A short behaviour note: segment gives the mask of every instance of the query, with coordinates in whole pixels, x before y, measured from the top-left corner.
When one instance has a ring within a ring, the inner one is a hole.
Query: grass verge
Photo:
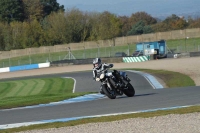
[[[93,118],[89,118],[66,122],[60,122],[44,124],[35,125],[23,127],[8,129],[4,130],[0,130],[0,133],[9,133],[23,131],[38,129],[56,128],[69,126],[73,126],[83,124],[101,122],[108,122],[113,121],[140,117],[145,118],[157,116],[172,114],[183,114],[187,113],[200,112],[200,106],[193,106],[191,107],[184,108],[169,110],[160,111],[141,113],[130,114],[122,115],[112,116]],[[133,70],[142,71],[153,75],[161,79],[165,82],[168,87],[178,87],[191,86],[195,86],[194,82],[191,78],[186,75],[176,72],[167,71],[163,70],[159,70],[139,69],[131,69]],[[39,95],[37,99],[37,96],[30,96],[21,97],[21,102],[26,101],[26,97],[30,100],[33,97],[32,101],[39,99],[38,102],[42,99],[51,100],[60,100],[81,95],[84,95],[82,94],[73,94],[69,92],[64,95],[59,93],[58,91],[58,93],[54,95],[50,92],[54,90],[53,88],[51,89],[47,89],[51,86],[49,81],[55,80],[59,80],[61,78],[55,79],[57,78],[52,78],[48,79],[38,79],[41,80],[45,80],[46,85],[41,93],[46,92],[48,91],[51,94],[48,94],[45,99],[45,94]],[[28,86],[29,83],[33,84],[32,81],[27,80],[23,80],[22,83],[17,83],[21,86],[24,86],[21,84],[25,84]],[[67,85],[68,90],[69,91],[70,90],[72,89],[73,84],[69,85]],[[16,99],[10,100],[13,98],[8,97],[4,99],[10,101],[7,99],[11,99],[9,100],[14,101]],[[12,82],[7,82],[11,84],[12,85],[7,85],[7,87],[13,87]],[[73,80],[71,79],[64,79],[67,80]],[[42,82],[36,81],[34,81],[40,83]],[[64,90],[62,91],[67,91],[67,90]],[[68,82],[70,81],[65,81]],[[17,99],[19,98],[18,96]]]
[[[31,105],[44,104],[46,103],[59,101],[75,97],[84,95],[89,93],[72,93],[73,88],[74,84],[74,80],[69,78],[43,78],[41,79],[32,79],[15,81],[1,82],[0,83],[1,88],[0,89],[0,109],[19,107]]]
[[[77,120],[66,122],[59,122],[47,124],[42,124],[29,126],[17,128],[3,130],[1,131],[0,129],[0,133],[11,133],[15,132],[31,130],[40,129],[57,128],[70,126],[74,126],[84,124],[91,123],[104,122],[108,122],[121,120],[133,118],[146,118],[159,116],[173,114],[184,114],[189,113],[200,112],[200,106],[191,106],[193,107],[189,107],[183,108],[170,110],[160,111],[151,112],[139,113],[127,114],[123,115],[111,116],[102,117],[94,118],[90,118]]]
[[[133,69],[131,70],[142,71],[148,73],[155,76],[156,77],[157,77],[164,81],[164,82],[168,88],[179,87],[195,86],[195,82],[188,76],[184,74],[178,72],[174,72],[165,70],[158,70],[142,69]]]
[[[66,55],[69,54],[67,49],[64,50],[59,52],[52,52],[40,54],[33,54],[25,56],[21,56],[12,58],[2,59],[0,61],[0,68],[13,66],[17,66],[31,64],[43,63],[47,61],[57,61],[65,59]],[[94,58],[98,56],[101,57],[114,57],[116,52],[123,52],[128,53],[129,51],[130,57],[136,49],[136,43],[132,43],[129,45],[125,44],[121,46],[104,47],[96,47],[96,44],[95,45],[96,48],[86,49],[83,48],[79,50],[73,50],[71,51],[74,57],[77,59]],[[179,52],[179,53],[183,52],[187,52],[198,51],[199,44],[196,42],[200,42],[200,38],[188,38],[187,41],[187,43],[185,39],[178,39],[170,40],[166,40],[166,43],[168,48],[176,53]]]

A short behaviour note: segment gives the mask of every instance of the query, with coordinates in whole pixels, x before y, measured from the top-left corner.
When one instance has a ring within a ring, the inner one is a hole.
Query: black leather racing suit
[[[95,81],[98,74],[99,76],[102,72],[103,71],[107,68],[112,68],[113,66],[113,64],[109,64],[103,63],[105,64],[100,64],[102,65],[96,68],[93,68],[93,78]],[[106,72],[106,74],[107,76],[111,76],[112,74],[112,72]],[[101,86],[100,89],[100,93],[103,94],[105,93],[103,92]]]
[[[109,64],[103,63],[105,64],[100,64],[102,65],[97,68],[93,68],[93,79],[96,79],[96,76],[101,74],[102,72],[103,71],[107,68],[112,68],[113,66],[113,64]],[[112,72],[110,72],[106,74],[108,75],[106,76],[111,76],[112,74]]]

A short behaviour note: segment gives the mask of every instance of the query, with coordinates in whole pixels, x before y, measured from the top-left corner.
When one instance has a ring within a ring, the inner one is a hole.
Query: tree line
[[[65,10],[63,5],[59,5],[56,0],[0,0],[0,51],[10,50],[15,49],[20,49],[34,47],[47,46],[51,46],[59,44],[74,43],[88,41],[92,41],[110,39],[117,37],[133,35],[145,34],[149,33],[160,32],[190,28],[200,28],[200,18],[195,18],[189,17],[187,20],[183,17],[178,16],[174,14],[170,16],[163,20],[160,20],[151,16],[151,15],[145,12],[138,12],[134,13],[130,16],[118,16],[114,14],[107,11],[101,12],[91,12],[81,11],[75,8]]]

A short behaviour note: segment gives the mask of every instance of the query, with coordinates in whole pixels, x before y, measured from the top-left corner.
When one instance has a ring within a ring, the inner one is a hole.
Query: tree
[[[106,11],[102,13],[99,16],[97,23],[99,25],[96,25],[98,28],[97,27],[98,33],[97,39],[103,40],[108,39],[112,39],[118,36],[119,36],[120,32],[121,24],[119,18],[116,17],[116,15],[110,13]]]
[[[12,43],[13,45],[12,41],[13,43],[12,35],[12,31],[9,24],[5,23],[7,24],[4,24],[4,27],[2,33],[3,31],[2,35],[3,33],[4,46],[5,44],[4,50],[7,50],[5,51],[10,50],[12,49]]]
[[[120,16],[117,18],[119,18],[121,25],[121,36],[126,36],[128,32],[131,28],[131,23],[130,25],[129,17],[125,16]]]
[[[163,22],[164,24],[165,22],[168,26],[169,30],[174,30],[183,29],[187,27],[187,23],[184,19],[184,17],[178,17],[177,15],[173,14],[171,16],[166,18]]]
[[[168,24],[175,21],[179,20],[179,17],[177,15],[173,14],[172,15],[166,18],[163,22]]]
[[[147,25],[148,26],[144,26],[143,29],[143,34],[146,34],[154,32],[154,31],[151,26]]]
[[[157,20],[150,15],[145,12],[136,12],[136,13],[131,15],[130,20],[131,25],[133,25],[139,22],[139,21],[143,21],[145,25],[150,25],[158,23],[157,22]]]
[[[3,32],[5,25],[4,24],[0,22],[0,51],[1,51],[5,50],[5,46],[4,39]]]
[[[143,21],[141,21],[137,22],[135,25],[134,24],[132,28],[128,33],[128,35],[132,35],[143,34],[143,29],[145,25]]]
[[[192,19],[191,16],[188,20],[188,27],[191,28],[200,28],[200,18]]]
[[[181,18],[179,19],[174,23],[173,28],[174,30],[179,29],[183,29],[187,27],[188,25],[188,23],[183,19],[185,18]]]
[[[91,28],[89,32],[89,36],[88,40],[90,41],[97,40],[99,32],[98,31],[99,26],[98,28],[98,26],[100,13],[95,12],[91,12],[93,13],[90,13],[90,22]]]
[[[163,32],[171,30],[170,29],[169,25],[165,24],[167,23],[160,22],[159,23],[152,25],[152,27],[153,31],[158,32]]]
[[[134,25],[133,25],[132,29],[128,32],[128,35],[137,35],[149,33],[153,32],[152,28],[149,26],[145,26],[145,23],[143,21],[139,21],[139,22]]]
[[[15,21],[10,23],[10,27],[12,39],[12,49],[19,49],[23,48],[22,43],[21,43],[23,39],[23,35],[22,37],[23,33],[23,23],[21,22],[17,22]]]
[[[53,12],[63,11],[64,12],[65,11],[64,6],[65,5],[61,5],[61,7],[58,2],[57,4],[57,0],[40,0],[43,6],[44,17],[45,16],[46,16]]]
[[[29,22],[30,22],[36,19],[37,20],[39,21],[40,20],[44,17],[43,6],[41,2],[39,1],[41,0],[23,0],[25,15],[25,16],[28,21]]]
[[[45,19],[45,22],[43,26],[45,39],[46,40],[48,45],[53,45],[58,44],[69,43],[71,40],[71,36],[72,36],[71,34],[70,27],[67,26],[67,21],[64,13],[62,12],[55,13],[55,12],[51,14]]]
[[[34,20],[30,22],[23,22],[23,27],[22,44],[23,48],[38,47],[42,45],[42,44],[39,43],[43,41],[40,40],[43,39],[42,36],[43,31],[42,30],[40,23],[36,20]]]
[[[22,0],[0,0],[0,21],[3,21],[9,23],[12,21],[23,21],[24,19],[24,13]]]
[[[78,9],[74,9],[76,8],[69,10],[66,12],[67,27],[71,27],[70,28],[68,33],[70,33],[72,38],[71,39],[70,41],[75,42],[80,42],[82,40],[81,35],[84,28],[84,24],[85,22],[83,13]]]
[[[92,26],[91,22],[92,22],[91,14],[87,12],[86,11],[83,15],[82,21],[83,27],[81,34],[81,41],[86,41],[90,36],[90,32],[92,28]]]

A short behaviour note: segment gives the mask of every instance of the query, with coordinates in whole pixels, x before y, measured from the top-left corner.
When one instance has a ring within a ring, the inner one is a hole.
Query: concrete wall
[[[86,42],[78,43],[73,43],[60,45],[50,46],[45,46],[37,48],[30,48],[18,50],[4,51],[0,51],[0,59],[5,59],[15,57],[23,56],[31,54],[45,53],[54,52],[68,51],[69,46],[71,50],[78,50],[86,48],[87,49],[95,48],[100,47],[109,47],[112,45],[118,46],[122,45],[126,45],[129,43],[145,42],[162,40],[162,39],[166,40],[175,39],[183,39],[187,37],[194,38],[200,37],[200,28],[194,28],[196,29],[191,29],[179,30],[164,32],[160,32],[148,34],[139,35],[123,37],[118,37],[113,40],[103,40]]]
[[[93,58],[91,59],[80,59],[72,60],[68,60],[54,61],[50,63],[50,66],[53,67],[63,66],[72,65],[79,65],[86,64],[90,64],[92,65]],[[119,63],[123,62],[122,58],[124,57],[113,57],[111,58],[101,58],[103,63]]]

